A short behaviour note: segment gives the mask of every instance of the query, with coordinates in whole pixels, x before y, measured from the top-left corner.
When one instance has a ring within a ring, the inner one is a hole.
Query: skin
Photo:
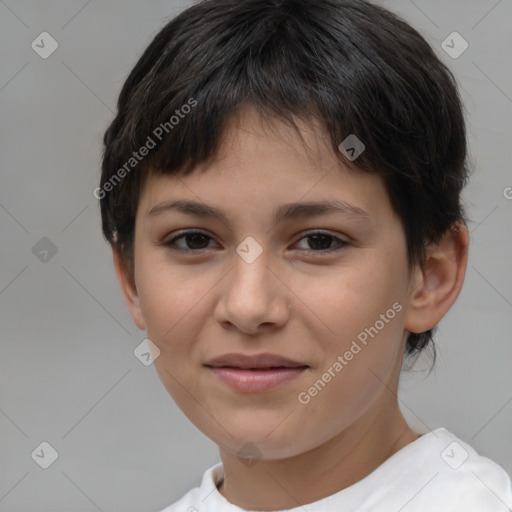
[[[435,326],[455,301],[463,283],[467,259],[468,231],[460,224],[436,245],[428,247],[426,266],[408,269],[405,233],[379,177],[343,167],[318,124],[298,121],[307,146],[303,145],[293,129],[276,120],[264,121],[249,107],[231,124],[217,156],[186,177],[151,175],[142,192],[136,217],[134,281],[130,277],[118,252],[114,249],[114,264],[124,298],[134,320],[161,351],[154,364],[166,389],[191,422],[219,446],[225,478],[217,488],[227,500],[245,509],[269,510],[286,509],[316,501],[358,482],[396,452],[418,438],[400,412],[396,396],[407,332],[423,332]],[[249,354],[272,352],[309,365],[309,369],[276,389],[260,393],[241,393],[224,384],[203,365],[211,358],[233,352]],[[372,326],[397,302],[402,308],[307,405],[298,402],[298,394],[308,390],[366,328]],[[339,198],[366,212],[366,217],[337,212],[274,223],[272,210],[285,203],[326,200]],[[152,207],[172,199],[191,199],[222,209],[230,222],[198,217],[170,210],[148,217]],[[182,230],[193,228],[201,231],[211,238],[177,240],[178,247],[199,249],[195,254],[180,253],[164,246]],[[249,235],[264,249],[256,260],[249,264],[236,253],[236,247]],[[257,448],[259,459],[252,465],[236,453],[249,442]],[[317,229],[347,243],[339,247],[336,238],[324,238],[315,245],[306,235]],[[340,247],[327,254],[318,254],[318,250]]]

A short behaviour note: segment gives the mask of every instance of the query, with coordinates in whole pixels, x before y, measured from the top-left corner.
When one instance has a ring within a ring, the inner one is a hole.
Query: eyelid
[[[198,234],[203,235],[213,240],[215,238],[206,231],[197,229],[187,229],[178,231],[171,239],[164,240],[156,245],[161,245],[166,247],[177,252],[188,253],[195,253],[199,254],[210,249],[186,249],[171,247],[171,245],[178,239],[184,238],[188,235],[193,235]]]
[[[295,244],[309,237],[316,235],[325,235],[331,237],[337,244],[337,246],[332,248],[319,250],[309,249],[302,249],[301,252],[304,252],[317,255],[337,252],[342,249],[350,243],[349,241],[344,239],[339,236],[324,230],[317,229],[316,229],[300,233],[300,238],[295,243]],[[201,229],[187,229],[176,232],[178,233],[170,239],[156,244],[164,246],[170,250],[183,253],[194,254],[202,254],[210,250],[209,248],[199,249],[185,249],[170,246],[176,242],[176,240],[184,238],[188,235],[192,235],[197,234],[204,235],[210,239],[215,240],[208,232]]]
[[[303,233],[296,243],[313,236],[316,234],[319,235],[325,235],[332,238],[332,242],[335,246],[327,249],[316,250],[312,249],[305,249],[299,250],[308,255],[314,255],[318,256],[325,255],[325,256],[330,255],[337,254],[343,250],[350,245],[348,241],[344,239],[337,235],[331,233],[327,231],[317,230],[307,232]]]

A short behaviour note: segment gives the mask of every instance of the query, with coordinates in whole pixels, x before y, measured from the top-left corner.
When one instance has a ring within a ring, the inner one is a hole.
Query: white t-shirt
[[[443,428],[439,428],[423,435],[397,452],[364,478],[351,486],[318,501],[287,510],[286,512],[509,512],[512,508],[512,488],[510,476],[499,465],[487,458],[481,456],[471,447]],[[226,500],[218,491],[217,486],[223,478],[223,463],[217,463],[205,472],[200,486],[191,490],[178,501],[160,512],[248,512]]]

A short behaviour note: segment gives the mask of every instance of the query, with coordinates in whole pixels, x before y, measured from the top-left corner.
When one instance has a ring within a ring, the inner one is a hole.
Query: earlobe
[[[137,290],[134,280],[129,274],[126,268],[125,263],[118,248],[113,247],[113,261],[115,270],[124,300],[132,316],[134,322],[141,330],[145,330],[145,322],[143,317]]]
[[[414,333],[426,332],[436,326],[456,300],[461,290],[466,271],[469,241],[469,235],[466,225],[457,222],[452,228],[448,230],[439,242],[428,247],[424,267],[416,269],[414,283],[410,294],[409,307],[406,315],[404,328]]]

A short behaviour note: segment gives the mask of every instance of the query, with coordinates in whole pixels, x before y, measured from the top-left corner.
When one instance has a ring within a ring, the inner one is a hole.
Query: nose
[[[253,335],[266,330],[281,328],[289,319],[291,302],[290,291],[280,278],[277,271],[270,267],[269,259],[264,251],[256,260],[249,263],[237,255],[234,261],[234,267],[226,277],[216,309],[216,319],[225,329],[237,329],[247,334]]]

